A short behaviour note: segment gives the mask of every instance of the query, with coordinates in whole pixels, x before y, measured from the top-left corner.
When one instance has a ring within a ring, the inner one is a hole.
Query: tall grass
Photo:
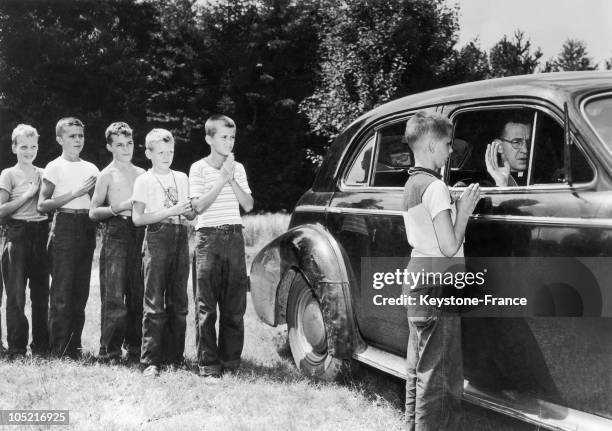
[[[289,225],[290,215],[285,213],[266,213],[264,214],[248,215],[243,218],[243,222],[245,226],[244,236],[245,238],[245,245],[248,247],[262,248],[261,247],[286,231]]]

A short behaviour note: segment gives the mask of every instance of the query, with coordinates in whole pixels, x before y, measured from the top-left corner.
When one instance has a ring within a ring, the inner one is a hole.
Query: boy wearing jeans
[[[49,346],[49,333],[47,324],[49,291],[49,271],[47,259],[46,244],[48,233],[48,217],[36,210],[42,174],[42,169],[33,165],[38,149],[38,133],[32,126],[20,124],[12,132],[12,150],[17,158],[17,164],[2,171],[0,175],[0,218],[7,218],[7,233],[6,242],[2,248],[2,276],[7,294],[6,314],[8,351],[10,356],[22,356],[26,354],[29,335],[29,324],[24,312],[26,297],[26,286],[29,285],[32,308],[32,339],[31,349],[33,354],[46,354]]]
[[[164,129],[152,129],[145,138],[146,156],[152,161],[152,168],[135,179],[134,184],[132,218],[135,226],[147,225],[142,250],[142,268],[144,279],[144,294],[142,330],[141,362],[145,376],[155,377],[159,375],[159,367],[164,363],[175,365],[182,365],[183,359],[188,301],[187,296],[187,284],[189,272],[189,253],[187,219],[196,218],[188,198],[188,179],[186,174],[170,169],[174,153],[174,139],[170,132]]]
[[[244,328],[243,317],[245,312],[247,283],[244,243],[239,205],[247,212],[252,209],[253,203],[244,168],[240,163],[234,161],[233,151],[236,129],[234,121],[224,115],[216,115],[209,118],[205,124],[206,140],[211,149],[210,155],[194,163],[191,168],[189,177],[193,207],[197,214],[197,242],[194,258],[194,298],[196,306],[196,330],[199,370],[202,377],[218,377],[222,370],[234,371],[239,367],[244,338]],[[220,312],[218,341],[216,334],[217,304]]]
[[[113,155],[113,161],[102,170],[95,187],[89,215],[93,221],[103,221],[104,225],[100,255],[101,333],[98,360],[103,361],[117,361],[121,359],[122,345],[126,349],[128,362],[139,362],[142,337],[142,322],[143,284],[140,264],[144,228],[134,226],[132,219],[132,197],[134,180],[145,171],[131,163],[134,147],[132,129],[125,122],[114,122],[107,128],[105,134],[107,150]]]
[[[90,197],[99,172],[95,165],[80,158],[80,154],[84,146],[84,124],[74,117],[61,118],[56,125],[56,140],[62,148],[62,155],[49,163],[44,170],[38,206],[40,212],[55,212],[48,242],[48,251],[51,264],[51,274],[52,278],[50,294],[49,324],[51,353],[56,356],[67,355],[75,360],[81,353],[81,337],[85,319],[85,309],[89,293],[92,262],[96,239],[96,226],[89,218]]]
[[[448,188],[441,178],[439,172],[452,152],[452,122],[440,114],[421,111],[412,116],[406,124],[405,138],[414,154],[415,167],[410,169],[410,176],[404,188],[404,204],[406,228],[409,243],[413,248],[408,268],[412,272],[435,272],[440,266],[453,265],[444,258],[463,257],[463,241],[468,219],[475,207],[480,195],[478,184],[469,185],[456,204],[452,202]],[[437,307],[416,306],[408,308],[409,336],[407,354],[406,413],[409,430],[454,430],[459,428],[461,398],[463,383],[460,316],[442,312]],[[435,285],[420,285],[405,294],[443,296],[442,290],[450,287]]]

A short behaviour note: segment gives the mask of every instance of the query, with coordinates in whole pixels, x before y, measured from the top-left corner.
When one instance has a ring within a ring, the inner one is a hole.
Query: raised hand
[[[473,183],[468,186],[463,192],[457,202],[457,212],[462,214],[468,216],[472,214],[480,198],[480,191],[479,184]]]
[[[235,164],[235,158],[233,153],[230,153],[227,157],[221,168],[221,174],[224,181],[229,181],[232,177],[233,179]]]
[[[502,157],[503,164],[501,167],[498,163],[498,154],[500,154],[502,150],[502,142],[497,139],[488,145],[485,154],[485,161],[487,170],[489,174],[494,179],[496,186],[507,186],[510,173],[510,166],[507,160]]]

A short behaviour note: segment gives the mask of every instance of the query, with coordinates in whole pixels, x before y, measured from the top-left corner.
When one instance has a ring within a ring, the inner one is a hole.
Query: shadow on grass
[[[270,381],[278,383],[295,383],[308,381],[307,377],[301,374],[299,370],[293,365],[293,362],[285,361],[276,362],[275,366],[265,365],[249,359],[243,359],[241,362],[241,366],[238,375],[246,377],[249,374],[254,377],[263,378]]]
[[[339,382],[342,385],[359,392],[366,398],[378,404],[386,402],[394,408],[403,411],[405,406],[405,380],[395,377],[351,359],[346,370],[340,377]]]

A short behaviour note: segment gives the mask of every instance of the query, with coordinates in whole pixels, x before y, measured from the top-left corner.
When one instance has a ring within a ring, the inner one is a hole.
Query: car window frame
[[[368,133],[362,138],[362,141],[358,146],[358,150],[352,154],[348,163],[347,163],[342,175],[341,182],[344,188],[351,189],[362,189],[370,184],[372,173],[372,167],[375,162],[372,155],[369,163],[367,175],[366,174],[367,179],[364,183],[358,184],[348,183],[346,180],[349,174],[350,174],[358,159],[364,151],[369,145],[372,140],[372,154],[375,150],[377,136],[376,132],[372,134]]]
[[[582,99],[579,106],[579,110],[582,118],[588,126],[590,130],[597,138],[602,146],[608,154],[608,155],[612,155],[612,148],[604,140],[592,123],[586,113],[586,104],[590,102],[594,99],[597,99],[605,97],[612,97],[612,91],[604,91],[592,94]]]
[[[391,125],[403,122],[405,123],[418,111],[403,112],[400,116],[387,117],[381,122],[369,127],[359,139],[359,143],[355,146],[356,150],[345,153],[344,157],[348,158],[346,162],[342,161],[340,162],[343,166],[340,171],[338,183],[338,188],[342,191],[402,191],[404,187],[391,187],[387,186],[383,187],[372,185],[373,175],[373,169],[377,162],[380,142],[380,130]],[[363,185],[358,186],[347,184],[345,180],[356,159],[360,154],[372,136],[375,138],[372,161],[369,168],[368,179],[368,183]],[[348,145],[353,147],[353,141]],[[425,110],[430,108],[422,108]]]
[[[530,152],[528,170],[527,185],[523,186],[481,186],[480,188],[483,193],[489,193],[493,194],[504,193],[527,193],[537,191],[559,191],[580,190],[592,188],[598,180],[598,171],[595,165],[573,132],[569,131],[573,143],[585,158],[593,173],[593,179],[586,183],[573,183],[571,187],[568,183],[540,184],[528,184],[531,180],[534,150]],[[541,113],[547,115],[563,129],[563,119],[547,106],[521,101],[513,102],[505,100],[503,101],[487,101],[486,104],[481,103],[467,104],[460,102],[447,114],[453,124],[453,140],[454,138],[457,116],[463,113],[484,110],[521,109],[521,108],[534,110],[537,113]],[[448,175],[450,163],[450,158],[442,169],[442,176],[449,189],[454,192],[462,192],[466,187],[458,187],[448,184]],[[536,125],[535,121],[532,126],[534,131],[532,134],[531,148],[534,148],[535,132]],[[449,104],[444,107],[447,108],[453,104]]]

